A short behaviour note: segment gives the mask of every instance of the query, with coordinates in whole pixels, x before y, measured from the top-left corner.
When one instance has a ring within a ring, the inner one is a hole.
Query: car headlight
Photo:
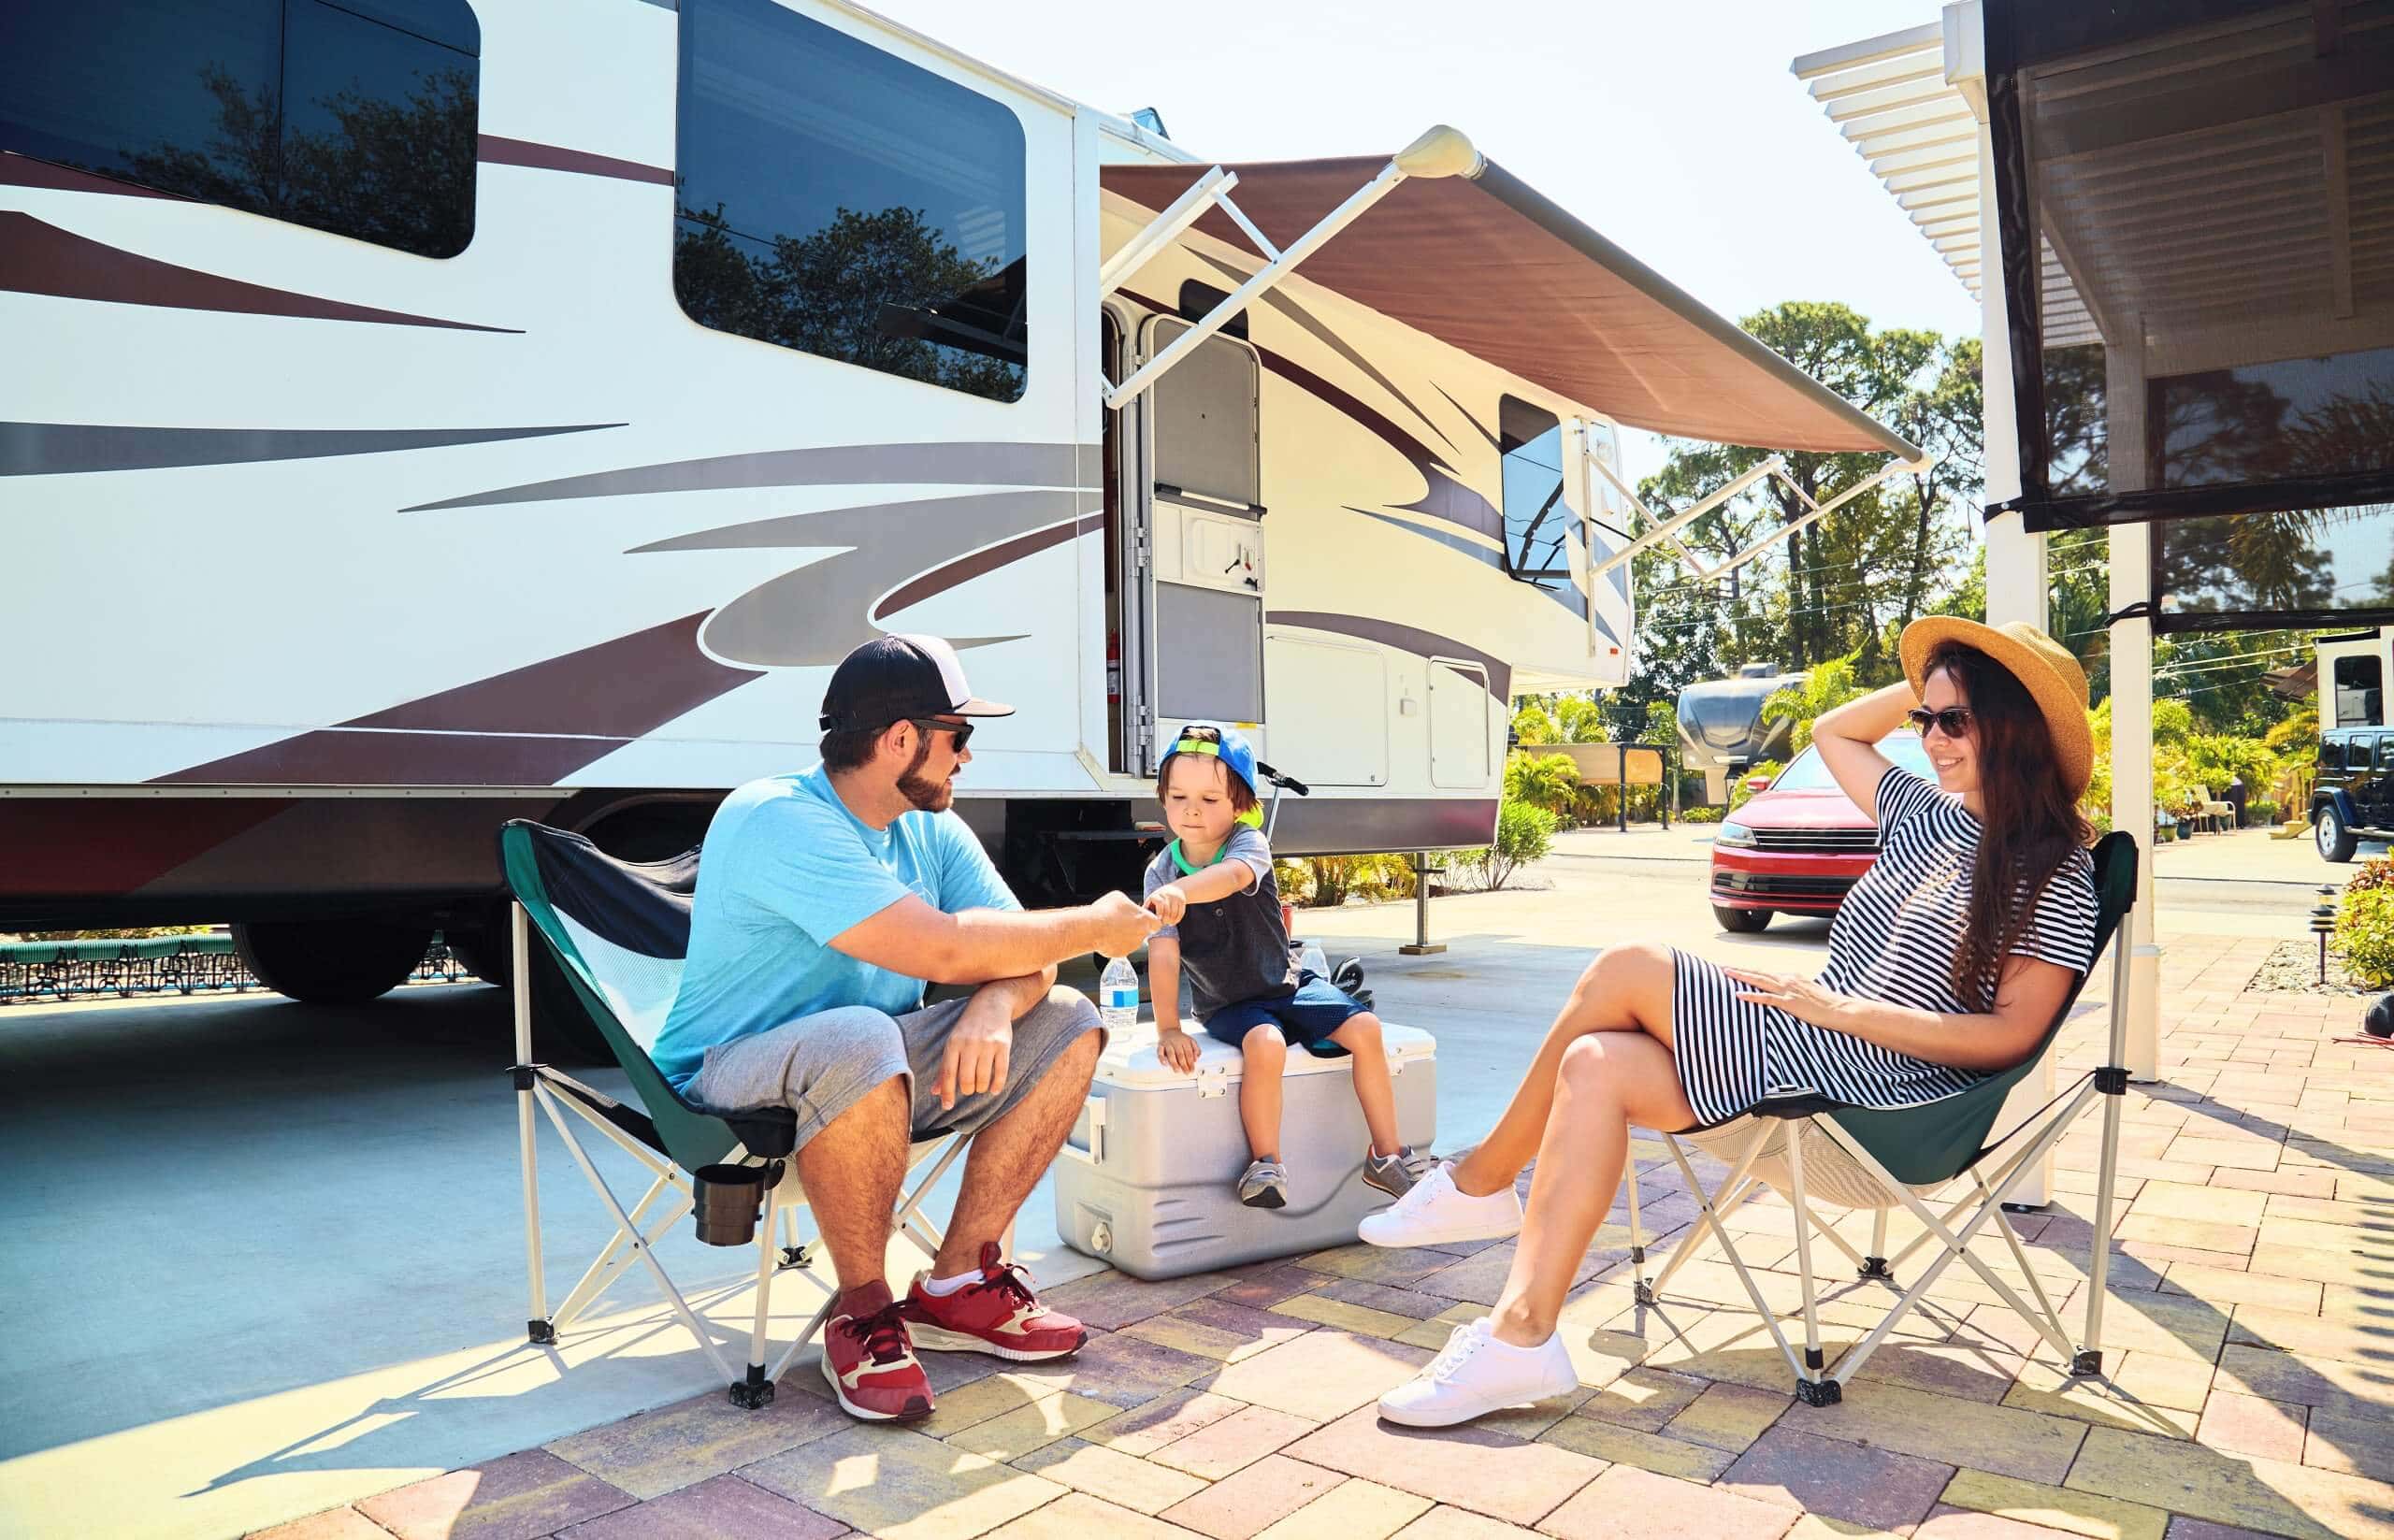
[[[1715,839],[1715,844],[1729,846],[1752,846],[1757,843],[1753,831],[1749,827],[1735,821],[1724,821],[1719,828]]]

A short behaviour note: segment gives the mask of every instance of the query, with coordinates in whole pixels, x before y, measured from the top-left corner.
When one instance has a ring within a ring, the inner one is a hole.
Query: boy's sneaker
[[[1285,1165],[1276,1160],[1258,1159],[1251,1163],[1236,1185],[1239,1201],[1247,1206],[1277,1210],[1286,1205],[1288,1173]]]
[[[1411,1380],[1381,1395],[1378,1414],[1388,1420],[1414,1427],[1448,1427],[1499,1410],[1527,1404],[1577,1389],[1579,1379],[1559,1332],[1535,1347],[1519,1347],[1493,1338],[1488,1318],[1481,1317],[1455,1328],[1445,1348]]]
[[[1429,1163],[1426,1158],[1416,1154],[1410,1146],[1401,1146],[1397,1152],[1385,1156],[1368,1152],[1363,1169],[1363,1181],[1368,1186],[1398,1198],[1403,1197],[1425,1173]]]
[[[844,1292],[822,1333],[822,1373],[842,1410],[862,1420],[914,1421],[930,1416],[934,1406],[931,1388],[913,1351],[902,1306],[894,1301],[887,1284],[879,1281]]]
[[[998,1242],[986,1242],[981,1249],[979,1279],[945,1295],[930,1294],[919,1275],[900,1309],[915,1341],[928,1350],[984,1352],[1016,1361],[1042,1361],[1074,1353],[1087,1341],[1087,1331],[1079,1320],[1041,1305],[1032,1291],[1027,1275],[1019,1266],[1003,1262]]]
[[[1386,1246],[1409,1246],[1509,1238],[1520,1231],[1524,1218],[1519,1194],[1509,1187],[1486,1196],[1464,1195],[1453,1185],[1450,1163],[1441,1162],[1411,1186],[1392,1205],[1365,1216],[1359,1225],[1359,1237],[1366,1243]]]

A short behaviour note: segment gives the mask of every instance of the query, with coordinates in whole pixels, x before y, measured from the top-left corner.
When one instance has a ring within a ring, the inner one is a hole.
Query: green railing
[[[229,933],[216,932],[148,938],[0,943],[0,1006],[101,998],[125,998],[166,994],[192,995],[255,990],[263,987],[236,956]],[[472,979],[438,933],[408,982],[459,982]]]

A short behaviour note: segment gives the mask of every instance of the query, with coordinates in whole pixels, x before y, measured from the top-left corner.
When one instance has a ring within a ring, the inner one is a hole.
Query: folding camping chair
[[[638,1259],[651,1270],[669,1303],[727,1380],[732,1402],[753,1409],[772,1401],[773,1386],[820,1329],[832,1305],[829,1299],[768,1374],[764,1369],[772,1284],[780,1269],[808,1267],[811,1250],[798,1242],[795,1210],[806,1204],[794,1160],[795,1115],[785,1107],[723,1115],[701,1108],[676,1093],[649,1056],[683,974],[700,851],[646,864],[615,860],[581,836],[515,819],[500,830],[502,866],[512,899],[512,938],[519,1130],[529,1279],[528,1340],[548,1345]],[[694,1173],[716,1164],[761,1167],[766,1206],[757,1231],[756,1310],[745,1373],[738,1375],[654,1253],[655,1243],[695,1207]],[[535,1108],[545,1114],[617,1226],[611,1239],[554,1314],[546,1306],[536,1168]],[[576,1000],[600,1031],[642,1106],[629,1105],[531,1058],[531,932],[537,932],[560,965]],[[926,1195],[966,1146],[961,1137],[944,1135],[912,1145],[909,1171],[931,1166],[898,1208],[892,1223],[930,1255],[938,1250],[941,1234],[919,1212]],[[564,1113],[570,1111],[637,1161],[654,1180],[628,1210],[595,1166]]]
[[[2082,973],[2032,1054],[2020,1064],[1939,1101],[1899,1110],[1876,1110],[1811,1096],[1776,1101],[1717,1125],[1662,1138],[1699,1206],[1698,1227],[1714,1236],[1796,1375],[1797,1399],[1815,1406],[1839,1403],[1841,1388],[1954,1259],[1960,1259],[2058,1351],[2074,1376],[2098,1375],[2121,1100],[2126,1091],[2125,1043],[2127,964],[2125,921],[2135,900],[2137,848],[2129,835],[2113,832],[2093,852],[2098,904],[2095,952],[2114,942],[2108,1057],[2017,1127],[1992,1141],[1987,1138],[2010,1093],[2047,1055],[2086,980]],[[2098,1094],[2105,1100],[2084,1343],[2074,1346],[2002,1210],[2003,1201]],[[1944,1248],[1869,1333],[1824,1367],[1820,1339],[1810,1236],[1815,1231],[1848,1257],[1861,1278],[1895,1282],[1893,1269],[1933,1240]],[[1783,1192],[1794,1210],[1805,1346],[1800,1361],[1723,1221],[1765,1187]],[[1651,1286],[1646,1282],[1634,1165],[1628,1181],[1635,1296],[1651,1306],[1694,1246],[1678,1245]],[[2036,1308],[1967,1245],[1990,1221],[1999,1229],[2036,1302]],[[1815,1201],[1874,1213],[1872,1249],[1865,1256],[1811,1209]],[[1914,1215],[1925,1231],[1893,1259],[1885,1257],[1888,1210],[1900,1206]],[[1730,1162],[1720,1188],[1708,1196],[1686,1156],[1689,1142]],[[1939,1215],[1928,1200],[1965,1176],[1972,1188]],[[1991,1179],[1978,1168],[2008,1146]]]

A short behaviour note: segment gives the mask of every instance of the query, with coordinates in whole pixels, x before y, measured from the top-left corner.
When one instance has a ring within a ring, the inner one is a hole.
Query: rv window
[[[2380,720],[2383,684],[2381,660],[2373,656],[2348,656],[2336,659],[2333,666],[2334,727],[2376,725]]]
[[[1500,396],[1499,408],[1505,569],[1514,578],[1538,587],[1584,614],[1585,597],[1572,581],[1570,551],[1583,537],[1578,515],[1565,500],[1562,459],[1563,437],[1560,423],[1552,414],[1509,396]]]
[[[674,290],[683,310],[700,325],[999,401],[1018,400],[1027,382],[1025,135],[1006,106],[768,0],[682,0]]]
[[[469,242],[474,223],[479,27],[468,0],[79,0],[74,4],[15,7],[0,58],[0,149],[427,257],[454,256]]]

